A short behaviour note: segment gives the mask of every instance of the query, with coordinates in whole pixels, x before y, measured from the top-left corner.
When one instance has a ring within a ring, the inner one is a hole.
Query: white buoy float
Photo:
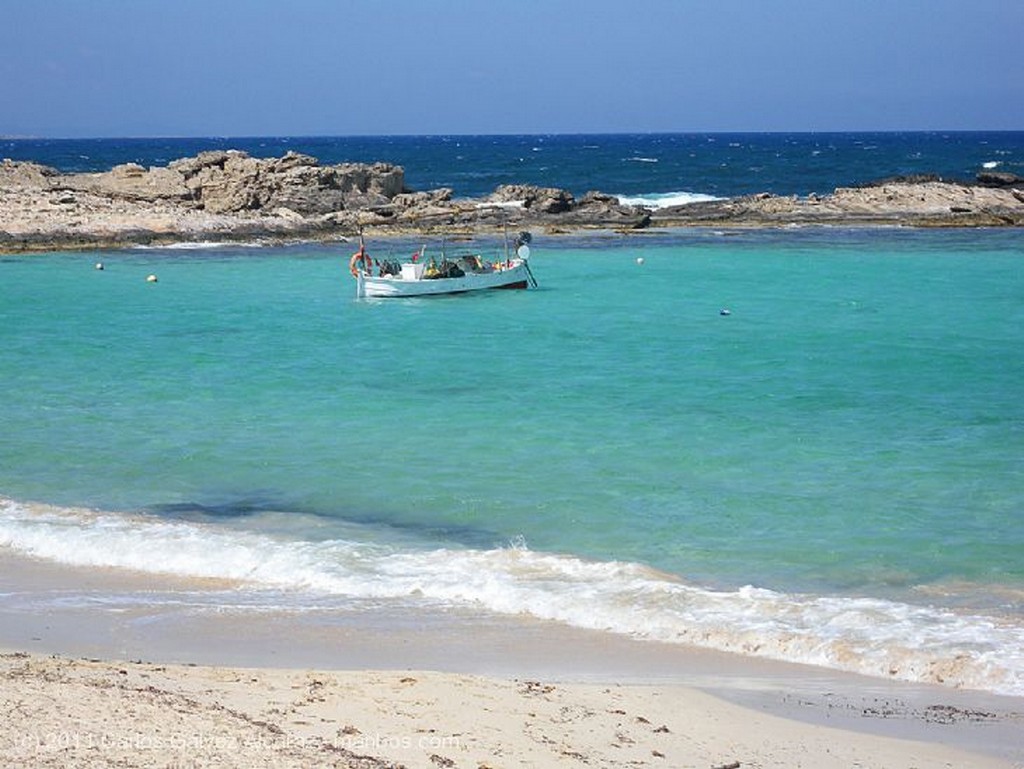
[[[151,274],[147,276],[146,281],[150,283],[154,283],[158,282],[158,278],[155,274]]]
[[[732,311],[727,308],[723,308],[718,312],[722,316],[730,316]]]
[[[643,265],[645,261],[643,257],[637,257],[636,261],[637,265]]]
[[[96,263],[95,264],[95,269],[101,271],[105,269],[104,265],[102,262],[98,262]]]

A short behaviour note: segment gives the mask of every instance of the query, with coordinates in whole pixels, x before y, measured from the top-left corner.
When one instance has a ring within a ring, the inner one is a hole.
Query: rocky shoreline
[[[66,174],[33,162],[0,161],[0,253],[158,245],[195,241],[203,242],[333,240],[363,232],[372,235],[423,233],[472,234],[500,231],[503,227],[528,228],[552,234],[591,230],[634,231],[673,227],[890,226],[931,227],[981,227],[1024,226],[1024,177],[985,172],[972,182],[952,181],[931,177],[895,178],[856,188],[839,188],[829,195],[777,196],[765,193],[657,209],[621,204],[617,197],[594,191],[577,198],[566,190],[525,185],[504,185],[482,199],[457,199],[450,188],[414,192],[406,188],[403,168],[385,163],[321,165],[316,158],[292,152],[278,158],[253,158],[242,151],[211,151],[148,169],[130,162],[103,173]]]

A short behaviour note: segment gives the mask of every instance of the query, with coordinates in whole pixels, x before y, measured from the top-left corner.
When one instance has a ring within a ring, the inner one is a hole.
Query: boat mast
[[[364,270],[360,267],[356,269],[357,290],[356,294],[357,298],[365,298],[365,283]],[[362,225],[359,224],[358,234],[359,240],[359,252],[365,254],[365,244]]]

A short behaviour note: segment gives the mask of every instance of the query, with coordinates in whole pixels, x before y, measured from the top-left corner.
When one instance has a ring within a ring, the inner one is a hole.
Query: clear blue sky
[[[1024,0],[0,0],[0,134],[57,137],[772,131],[1024,129]]]

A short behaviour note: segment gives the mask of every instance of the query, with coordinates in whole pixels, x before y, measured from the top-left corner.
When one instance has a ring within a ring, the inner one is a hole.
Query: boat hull
[[[482,273],[468,273],[462,277],[427,279],[407,279],[400,275],[380,277],[374,277],[361,274],[357,277],[357,297],[408,297],[464,293],[487,290],[504,289],[526,289],[529,285],[529,272],[525,263],[520,262],[506,269]]]

